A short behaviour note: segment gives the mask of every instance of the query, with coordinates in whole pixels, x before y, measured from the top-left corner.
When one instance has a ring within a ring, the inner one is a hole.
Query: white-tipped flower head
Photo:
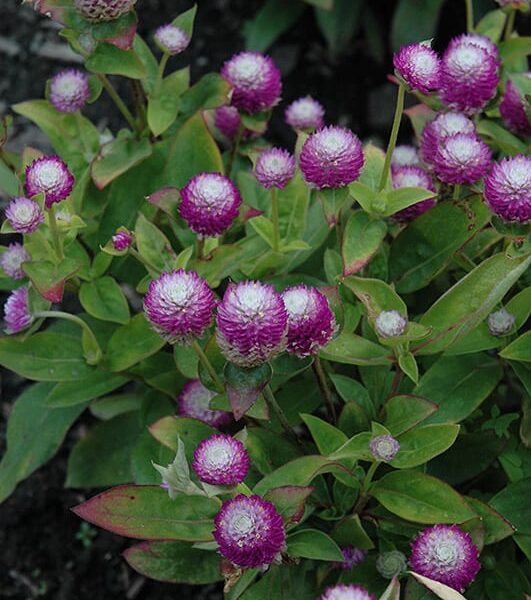
[[[325,112],[323,106],[317,101],[310,96],[306,96],[298,99],[291,103],[285,110],[285,122],[295,130],[312,130],[321,128],[324,124],[324,116]]]
[[[281,189],[285,187],[293,177],[295,173],[295,161],[292,155],[286,150],[278,148],[271,148],[260,153],[256,161],[254,173],[257,179],[261,185],[267,189],[274,187]]]
[[[393,436],[384,434],[372,438],[369,443],[370,450],[375,459],[379,461],[389,462],[393,460],[400,448],[400,443]]]
[[[155,33],[154,37],[157,44],[162,51],[171,55],[176,55],[183,52],[188,46],[190,42],[190,38],[184,30],[172,24],[166,24],[158,28]]]
[[[26,191],[29,197],[33,197],[41,193],[44,194],[46,208],[50,208],[52,204],[60,202],[68,197],[72,191],[75,181],[65,162],[57,156],[45,156],[36,159],[26,167],[26,178],[25,185]]]
[[[407,318],[402,315],[398,310],[387,310],[380,312],[375,321],[375,328],[378,335],[383,338],[388,338],[400,336],[405,332],[407,325]]]
[[[49,92],[49,99],[51,103],[57,111],[67,113],[75,112],[81,109],[85,104],[90,94],[88,75],[79,70],[75,69],[68,69],[61,72],[54,76],[50,83]]]
[[[4,252],[0,256],[0,266],[8,276],[14,279],[22,279],[25,277],[25,273],[22,268],[23,263],[31,260],[31,257],[26,249],[19,242],[14,242],[8,246]]]
[[[487,323],[490,333],[494,336],[502,336],[511,332],[515,324],[515,317],[504,308],[503,308],[488,315],[487,319]]]
[[[419,155],[417,150],[414,146],[410,145],[397,145],[394,150],[392,156],[391,165],[392,169],[399,168],[405,166],[416,166],[420,164],[420,160]]]
[[[30,312],[29,303],[29,289],[26,287],[20,287],[13,291],[8,298],[4,306],[4,317],[6,324],[6,334],[15,334],[25,329],[31,325],[34,320]]]
[[[35,231],[40,224],[44,222],[44,216],[42,210],[36,202],[24,197],[19,197],[11,200],[5,211],[5,215],[14,231],[18,233],[29,234]]]

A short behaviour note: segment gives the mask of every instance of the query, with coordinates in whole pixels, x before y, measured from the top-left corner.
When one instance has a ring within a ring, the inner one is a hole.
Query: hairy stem
[[[114,102],[128,124],[135,132],[140,133],[138,127],[132,114],[123,101],[110,81],[105,75],[101,74],[97,74],[97,78],[98,78],[109,95]]]
[[[354,513],[360,513],[366,505],[369,499],[368,491],[370,486],[372,482],[373,477],[380,463],[377,461],[372,463],[368,470],[360,490],[360,494],[357,502],[353,509]]]
[[[385,188],[387,183],[392,156],[394,150],[396,145],[398,134],[404,106],[405,92],[405,86],[400,82],[398,90],[397,99],[393,123],[387,150],[384,164],[378,188],[380,192]]]

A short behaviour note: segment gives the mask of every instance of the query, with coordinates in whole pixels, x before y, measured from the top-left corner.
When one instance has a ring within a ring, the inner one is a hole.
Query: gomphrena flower
[[[287,150],[276,147],[262,151],[258,156],[255,164],[254,173],[258,181],[264,188],[268,189],[274,187],[281,189],[285,187],[293,177],[295,173],[295,159]]]
[[[387,579],[391,579],[407,570],[407,560],[405,555],[399,551],[394,550],[392,551],[384,552],[379,555],[376,560],[376,568],[381,576]]]
[[[393,436],[384,434],[372,438],[369,443],[369,447],[372,454],[376,460],[388,462],[393,460],[400,448],[400,443]]]
[[[250,568],[267,566],[277,559],[285,544],[285,531],[282,518],[273,504],[256,495],[246,496],[240,494],[234,498],[223,503],[221,508],[215,519],[215,528],[213,535],[219,546],[220,553],[231,562],[237,566]]]
[[[433,158],[433,165],[435,173],[440,180],[449,184],[471,184],[476,182],[487,174],[491,167],[492,154],[488,146],[474,134],[459,133],[449,136],[439,147]]]
[[[113,248],[117,251],[122,252],[128,249],[132,244],[133,240],[133,236],[128,231],[124,230],[119,230],[112,238],[112,242]]]
[[[238,215],[241,202],[241,197],[239,191],[230,179],[218,173],[202,173],[193,177],[180,192],[181,202],[179,209],[181,217],[186,221],[191,230],[200,236],[219,236],[227,230]]]
[[[391,168],[394,169],[399,168],[403,166],[415,166],[420,164],[420,160],[419,155],[417,150],[414,146],[410,145],[397,145],[394,150],[392,155],[391,164]]]
[[[505,124],[512,131],[526,137],[531,137],[531,121],[526,112],[524,99],[517,88],[511,80],[508,80],[505,89],[503,97],[499,107],[500,113]],[[526,76],[531,79],[531,71]]]
[[[195,379],[186,383],[177,399],[180,416],[194,418],[217,428],[221,427],[229,423],[232,419],[230,413],[223,411],[208,408],[210,401],[216,394],[203,385],[199,379]]]
[[[32,197],[37,195],[43,193],[45,197],[45,205],[48,209],[54,204],[66,199],[72,191],[75,182],[74,177],[63,160],[57,156],[44,156],[34,160],[31,164],[26,167],[26,175],[25,186],[28,196]]]
[[[221,71],[221,75],[233,87],[232,104],[238,109],[253,114],[273,107],[279,100],[282,88],[280,72],[273,62],[271,58],[257,52],[245,51],[235,55],[224,64]]]
[[[420,187],[435,191],[431,178],[425,170],[418,166],[403,166],[392,170],[392,184],[394,189],[409,187]],[[435,198],[429,198],[408,207],[394,214],[393,219],[406,222],[414,219],[435,206],[436,202]]]
[[[487,325],[490,333],[495,336],[502,336],[512,331],[515,324],[515,317],[504,308],[489,314],[487,318]]]
[[[30,312],[29,303],[29,298],[28,294],[29,290],[27,287],[20,287],[13,291],[9,296],[4,306],[4,317],[6,324],[6,333],[11,334],[15,334],[27,328],[33,322],[33,318]]]
[[[478,557],[479,553],[470,536],[455,525],[435,525],[420,532],[412,544],[412,550],[410,558],[410,565],[412,570],[431,579],[442,583],[462,593],[474,579],[480,568]]]
[[[451,41],[442,59],[440,95],[443,102],[452,108],[462,111],[468,114],[479,111],[494,97],[499,80],[498,69],[498,59],[483,46],[474,41],[468,40],[466,35]]]
[[[318,129],[324,126],[324,117],[325,111],[323,106],[316,100],[309,96],[305,96],[294,101],[286,108],[284,116],[287,124],[296,130],[309,130]]]
[[[422,157],[425,162],[431,165],[439,148],[448,137],[460,133],[471,134],[475,133],[475,126],[471,119],[462,113],[455,111],[449,111],[451,112],[441,113],[424,127],[422,132],[420,144]]]
[[[440,60],[435,51],[428,45],[424,43],[416,43],[401,47],[400,51],[394,54],[393,60],[394,66],[398,73],[411,89],[416,90],[426,94],[438,89],[440,82]]]
[[[239,283],[229,285],[217,310],[217,341],[222,352],[227,359],[237,365],[246,368],[253,367],[268,361],[273,358],[284,349],[286,343],[288,318],[282,297],[270,285],[255,281],[244,281]]]
[[[158,279],[152,281],[144,298],[144,311],[147,319],[158,333],[171,344],[189,344],[193,339],[202,335],[211,322],[213,310],[216,302],[214,294],[205,281],[196,272],[180,269],[169,273],[162,273]]]
[[[337,328],[335,318],[327,299],[318,289],[301,284],[286,289],[283,293],[282,297],[288,316],[288,337],[286,351],[301,358],[315,354],[331,340]]]
[[[378,335],[383,338],[389,338],[399,336],[405,332],[407,325],[407,318],[398,311],[396,310],[385,310],[380,312],[375,321],[375,328]]]
[[[132,10],[137,0],[75,0],[75,5],[77,9],[87,20],[95,22],[110,21],[116,19]]]
[[[77,69],[69,69],[60,72],[52,78],[49,88],[49,100],[56,110],[60,112],[69,113],[75,112],[81,109],[85,104],[90,94],[88,75]]]
[[[14,231],[18,233],[27,234],[34,232],[40,224],[44,222],[44,215],[39,205],[35,202],[25,197],[19,197],[11,200],[8,205],[5,211],[5,215]]]
[[[517,221],[525,223],[531,220],[531,156],[518,155],[514,157],[508,157],[495,164],[485,180],[485,188],[484,192],[485,198],[492,211],[505,221]]]
[[[452,39],[448,47],[455,46],[461,46],[465,44],[471,44],[479,47],[486,51],[488,55],[499,63],[500,61],[498,47],[489,37],[474,33],[464,33]]]
[[[320,597],[319,600],[376,600],[376,596],[372,595],[362,586],[350,584],[339,584],[332,587],[328,587]]]
[[[364,164],[364,157],[362,145],[358,137],[349,130],[345,128],[334,126],[327,126],[310,135],[304,144],[300,156],[300,166],[306,182],[319,189],[328,188],[337,188],[345,186],[354,181],[359,177]]]
[[[229,435],[217,434],[202,441],[195,450],[192,466],[200,480],[212,485],[234,486],[242,482],[245,478],[248,472],[250,464],[249,457],[243,443]]]
[[[170,23],[160,26],[156,31],[154,35],[155,40],[160,49],[164,52],[171,55],[176,55],[184,51],[188,46],[190,42],[190,38],[183,29]]]
[[[363,550],[352,546],[347,546],[342,549],[344,560],[340,562],[335,562],[334,565],[338,568],[345,570],[351,570],[355,566],[363,562],[365,558],[367,553]]]
[[[31,260],[31,257],[27,250],[18,241],[10,244],[0,256],[0,266],[8,276],[16,280],[23,279],[26,275],[22,268],[23,263]]]
[[[222,106],[215,109],[214,114],[214,123],[219,132],[231,142],[236,138],[242,121],[238,109],[233,106]],[[257,132],[244,128],[242,134],[242,140],[248,140],[258,136]]]

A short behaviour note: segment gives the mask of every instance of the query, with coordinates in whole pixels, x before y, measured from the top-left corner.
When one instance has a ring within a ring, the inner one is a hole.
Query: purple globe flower
[[[221,75],[233,87],[232,103],[236,108],[252,114],[269,109],[278,103],[282,88],[280,71],[269,57],[256,52],[245,51],[235,55],[224,64],[221,71]]]
[[[330,126],[321,129],[310,135],[304,144],[300,156],[300,166],[306,182],[319,189],[328,188],[337,188],[345,186],[357,179],[361,173],[364,163],[364,157],[362,145],[357,136],[347,129],[334,126]]]
[[[200,480],[212,485],[233,486],[242,482],[248,474],[250,463],[248,454],[242,442],[229,435],[217,434],[202,441],[195,450],[192,466]]]
[[[249,568],[267,566],[277,559],[285,544],[285,531],[282,518],[273,504],[256,495],[249,496],[239,495],[223,504],[215,519],[215,528],[213,535],[218,544],[221,555],[237,566]]]
[[[392,170],[392,184],[394,189],[409,187],[420,187],[428,189],[434,192],[436,191],[430,176],[420,166],[403,166]],[[435,198],[430,198],[417,203],[406,208],[394,214],[393,218],[398,221],[406,222],[414,219],[435,206],[436,202]]]
[[[68,69],[61,72],[54,76],[50,83],[49,90],[49,99],[51,103],[57,111],[67,113],[75,112],[81,109],[85,104],[90,94],[88,76],[80,70],[74,69]]]
[[[385,310],[379,313],[375,321],[375,328],[378,335],[382,338],[390,338],[402,335],[405,332],[408,322],[406,317],[396,310]]]
[[[475,133],[475,126],[473,122],[462,113],[453,111],[441,113],[424,127],[421,137],[421,152],[423,160],[432,166],[435,155],[442,144],[448,137],[459,133],[470,134]]]
[[[334,563],[334,566],[343,570],[351,570],[355,566],[363,562],[366,556],[367,552],[361,549],[357,548],[353,546],[348,546],[341,549],[344,557],[344,561]]]
[[[223,106],[215,109],[214,114],[214,124],[222,135],[232,142],[237,136],[241,123],[241,117],[237,108],[233,106]],[[242,134],[242,140],[246,141],[259,135],[257,132],[244,128]]]
[[[33,320],[29,307],[29,299],[28,295],[29,289],[26,287],[20,287],[13,291],[9,296],[4,306],[4,317],[6,324],[6,334],[15,334],[25,329],[31,325]]]
[[[5,215],[11,226],[16,233],[29,234],[35,231],[44,221],[44,216],[40,207],[36,202],[24,197],[19,197],[11,200],[5,211]]]
[[[376,460],[388,462],[393,460],[400,448],[400,442],[390,435],[383,434],[372,438],[369,443],[369,447],[372,454]]]
[[[362,586],[350,584],[339,584],[332,587],[328,587],[318,600],[376,600],[376,596],[372,595]]]
[[[95,22],[110,21],[116,19],[132,10],[137,0],[75,0],[75,5],[78,11],[82,14],[85,19]]]
[[[317,101],[310,96],[306,96],[293,101],[286,109],[284,114],[286,123],[296,130],[309,130],[318,129],[324,126],[324,117],[325,111],[323,106]]]
[[[531,220],[531,156],[518,155],[518,156],[506,158],[495,164],[485,180],[485,188],[484,192],[485,198],[492,211],[505,221],[516,221],[525,223]]]
[[[508,79],[503,97],[499,107],[502,118],[506,126],[512,131],[526,137],[531,137],[531,120],[526,113],[524,100],[518,89],[511,80]],[[531,79],[531,71],[525,75]]]
[[[410,145],[399,145],[395,147],[392,155],[391,164],[391,169],[396,169],[405,166],[414,166],[419,165],[420,161],[419,155],[417,150],[414,146]]]
[[[36,159],[26,167],[26,177],[25,186],[27,194],[32,197],[44,192],[46,208],[50,208],[52,204],[57,203],[67,198],[72,191],[75,181],[65,162],[59,156],[45,156]]]
[[[196,272],[180,269],[169,273],[162,273],[158,279],[152,281],[144,298],[144,311],[147,319],[155,330],[167,341],[172,344],[187,344],[203,334],[205,330],[211,323],[213,310],[216,302],[214,294],[205,281]]]
[[[274,187],[281,189],[285,187],[295,174],[295,160],[291,154],[286,150],[279,148],[271,148],[260,153],[256,161],[254,172],[257,179],[262,186],[267,189]]]
[[[185,31],[171,23],[160,26],[156,31],[154,35],[155,40],[160,49],[164,52],[171,55],[176,55],[183,52],[188,46],[191,40]]]
[[[117,251],[122,252],[128,249],[132,244],[133,240],[133,236],[128,231],[124,230],[119,230],[112,238],[112,242],[113,248]]]
[[[217,341],[222,352],[227,359],[237,365],[246,368],[253,367],[268,361],[285,348],[287,334],[288,316],[281,296],[277,293],[271,285],[253,281],[244,281],[237,284],[231,284],[227,289],[217,311]]]
[[[494,336],[502,336],[508,334],[513,328],[515,324],[515,317],[504,308],[489,314],[487,318],[487,325],[490,333]]]
[[[442,61],[440,95],[443,102],[452,108],[469,114],[480,111],[495,95],[499,80],[498,69],[498,60],[487,50],[477,43],[458,38],[450,43],[443,57]]]
[[[496,60],[499,65],[500,61],[499,52],[497,46],[489,37],[473,33],[468,33],[466,34],[462,34],[451,40],[449,47],[456,46],[461,46],[467,44],[473,44],[485,50],[490,57]]]
[[[10,244],[0,256],[0,266],[8,276],[16,280],[23,279],[26,275],[22,268],[23,263],[31,260],[31,257],[27,250],[18,241]]]
[[[195,379],[186,383],[177,399],[180,416],[194,418],[203,422],[215,428],[219,428],[231,422],[232,418],[230,413],[218,410],[210,409],[209,404],[215,393],[211,391],[203,385],[199,379]]]
[[[471,184],[476,182],[487,174],[491,167],[492,154],[488,146],[474,134],[459,133],[450,136],[439,147],[433,158],[433,167],[438,178],[442,181],[449,184]]]
[[[417,43],[402,47],[399,52],[394,54],[393,61],[395,68],[411,89],[427,94],[438,89],[440,84],[440,60],[434,50],[424,43]]]
[[[180,215],[187,223],[191,230],[201,237],[208,236],[214,237],[223,234],[230,226],[238,215],[241,202],[241,197],[239,191],[230,179],[218,173],[202,173],[193,177],[180,192],[181,196]]]
[[[436,525],[420,532],[412,544],[412,550],[410,558],[411,569],[415,572],[442,583],[462,593],[474,579],[480,569],[480,564],[478,560],[479,550],[473,543],[469,534],[464,532],[456,525]]]
[[[337,328],[335,318],[327,299],[318,289],[309,287],[302,284],[288,288],[283,292],[282,297],[288,316],[288,338],[286,351],[301,358],[316,354],[331,340]]]

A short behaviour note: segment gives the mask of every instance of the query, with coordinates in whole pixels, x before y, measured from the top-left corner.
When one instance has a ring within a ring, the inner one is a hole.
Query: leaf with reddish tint
[[[157,486],[146,486],[125,485],[112,488],[71,509],[81,518],[104,529],[125,537],[153,540],[176,540],[192,542],[212,541],[213,519],[220,507],[218,500],[200,496],[180,496],[172,501],[166,491]]]
[[[362,211],[357,211],[350,216],[344,231],[341,251],[343,262],[343,274],[347,276],[358,272],[368,264],[379,249],[387,231],[387,227],[384,221],[375,218]]]
[[[147,197],[147,201],[155,206],[164,212],[174,220],[178,217],[178,207],[180,203],[180,197],[179,190],[174,187],[165,187]]]
[[[61,302],[64,292],[65,282],[75,274],[80,269],[81,265],[77,260],[67,258],[62,261],[59,266],[47,261],[27,262],[23,264],[23,269],[30,279],[41,296],[53,303],[57,303]]]
[[[241,419],[247,410],[252,406],[272,377],[272,371],[271,366],[267,363],[251,369],[245,369],[228,362],[225,367],[224,373],[226,384],[226,391],[235,419],[237,420]]]
[[[306,501],[315,488],[311,486],[283,486],[272,489],[265,495],[265,499],[273,503],[276,507],[278,511],[282,516],[285,522],[290,523],[298,523],[304,514],[304,507]]]
[[[222,579],[220,568],[220,556],[216,553],[198,549],[186,544],[175,542],[143,542],[126,550],[123,554],[129,565],[144,576],[160,581],[193,585],[202,585],[214,583]]]

